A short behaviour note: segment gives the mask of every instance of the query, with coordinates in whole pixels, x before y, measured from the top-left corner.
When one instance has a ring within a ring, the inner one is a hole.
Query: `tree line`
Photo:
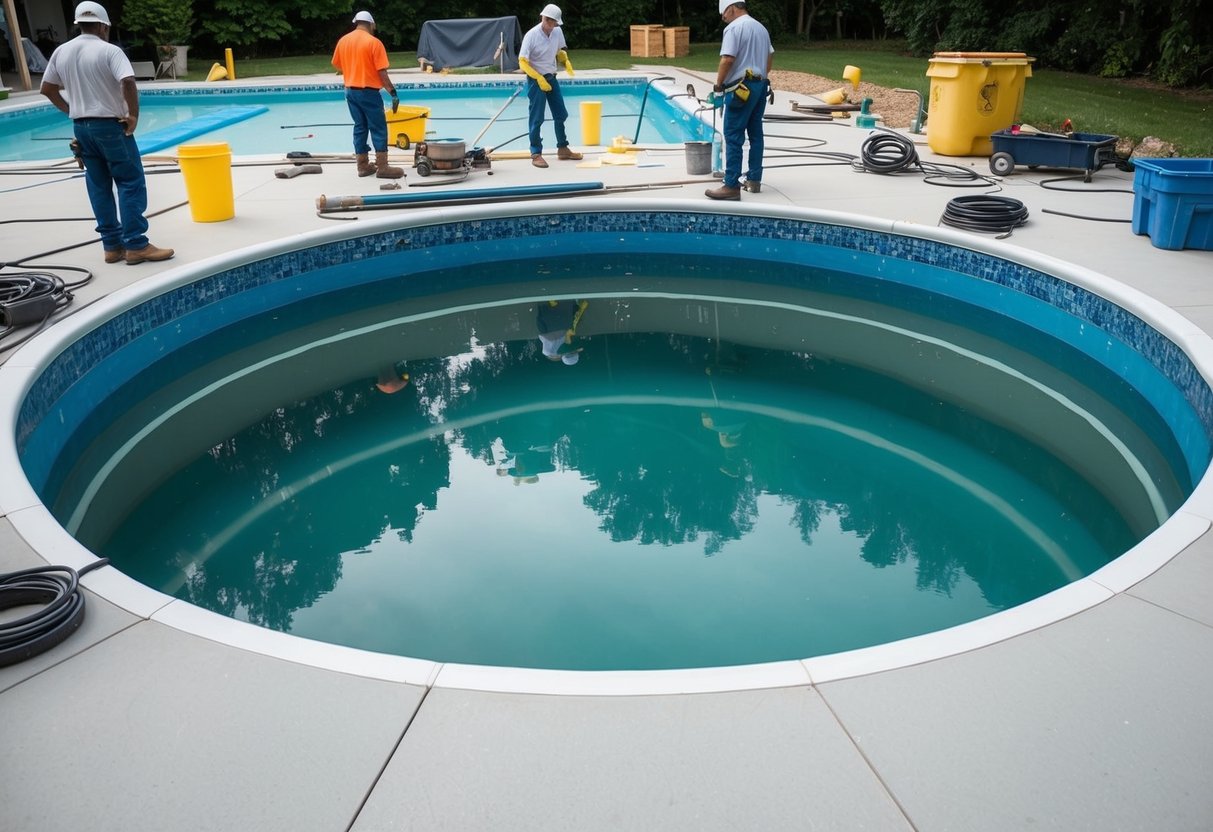
[[[1037,59],[1037,66],[1114,77],[1148,76],[1170,86],[1207,86],[1213,83],[1213,0],[1117,0],[1101,4],[1080,0],[750,0],[749,10],[769,28],[777,43],[788,45],[840,39],[903,39],[912,54],[925,56],[937,51],[1024,51]],[[471,0],[456,7],[418,0],[236,0],[218,0],[205,4],[187,0],[122,0],[133,11],[148,3],[192,16],[193,42],[201,47],[234,47],[242,57],[279,56],[325,52],[348,27],[354,8],[368,8],[375,16],[380,34],[390,50],[415,50],[422,23],[431,19],[518,16],[524,30],[538,20],[539,0],[520,6],[516,0]],[[713,0],[563,0],[566,37],[573,48],[627,49],[631,24],[656,23],[689,27],[693,43],[718,40],[723,26]],[[122,3],[111,10],[122,26]]]

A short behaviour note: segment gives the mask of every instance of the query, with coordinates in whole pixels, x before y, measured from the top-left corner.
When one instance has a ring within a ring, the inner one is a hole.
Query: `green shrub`
[[[193,0],[126,0],[123,7],[122,26],[127,30],[138,34],[153,45],[189,44],[193,34]]]

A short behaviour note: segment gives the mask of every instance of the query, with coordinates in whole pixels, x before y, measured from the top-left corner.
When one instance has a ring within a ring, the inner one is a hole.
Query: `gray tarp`
[[[504,72],[511,72],[519,69],[518,52],[521,42],[521,32],[517,16],[495,18],[439,20],[425,21],[422,26],[417,51],[418,57],[427,59],[437,71],[447,67],[483,67],[500,65],[500,60],[504,59]],[[494,57],[502,40],[504,36],[504,48],[500,57]]]

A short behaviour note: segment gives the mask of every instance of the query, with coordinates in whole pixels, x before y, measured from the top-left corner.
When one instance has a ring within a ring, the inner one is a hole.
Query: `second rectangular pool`
[[[141,89],[141,116],[136,136],[144,153],[173,150],[152,135],[230,107],[261,105],[269,110],[185,140],[193,142],[227,142],[235,155],[277,154],[303,150],[315,154],[352,152],[351,121],[340,83],[327,82],[278,86],[232,86],[194,85]],[[428,138],[462,138],[471,144],[497,113],[501,113],[477,143],[486,148],[527,150],[527,98],[522,80],[407,82],[397,84],[401,105],[431,108],[426,128]],[[678,143],[707,137],[703,126],[687,108],[680,107],[654,85],[645,101],[646,77],[632,76],[609,79],[561,79],[561,84],[570,116],[566,125],[571,144],[581,146],[580,102],[602,101],[601,142],[607,145],[615,135],[634,139],[639,121],[639,143]],[[48,104],[0,113],[0,162],[59,159],[70,156],[71,120]],[[555,149],[555,132],[549,115],[543,127],[544,147]]]

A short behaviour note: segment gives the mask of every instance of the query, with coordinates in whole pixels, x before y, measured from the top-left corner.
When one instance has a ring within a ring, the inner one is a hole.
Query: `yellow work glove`
[[[570,60],[565,50],[559,50],[556,56],[558,61],[560,61],[564,66],[570,78],[574,76],[574,71]]]
[[[552,90],[551,84],[540,74],[534,69],[526,58],[520,57],[519,64],[524,73],[535,80],[538,84],[541,90],[546,93]]]

